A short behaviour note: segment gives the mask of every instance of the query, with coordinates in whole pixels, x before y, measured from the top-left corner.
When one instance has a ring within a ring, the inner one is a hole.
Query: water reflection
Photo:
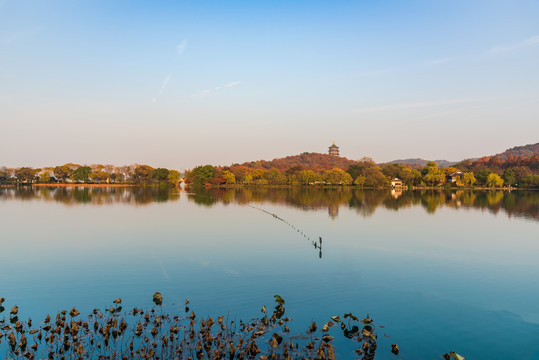
[[[60,187],[47,187],[23,186],[18,188],[10,187],[0,188],[0,201],[12,199],[23,200],[36,200],[50,202],[59,202],[65,205],[89,204],[94,205],[108,205],[120,203],[130,205],[144,205],[156,202],[177,201],[180,197],[180,191],[176,189],[172,189],[168,187],[85,187],[81,186],[73,187],[66,186]]]
[[[432,215],[442,207],[457,209],[462,208],[486,210],[494,214],[501,212],[510,217],[515,216],[539,220],[539,193],[532,191],[473,191],[467,190],[445,191],[431,190],[415,191],[375,190],[341,189],[307,189],[299,188],[281,189],[259,188],[257,189],[205,189],[194,192],[187,192],[187,199],[198,205],[210,207],[218,203],[243,205],[257,203],[285,204],[305,210],[326,210],[333,221],[338,217],[340,207],[344,206],[353,209],[360,215],[364,217],[372,216],[377,208],[381,207],[397,211],[419,205]],[[16,199],[23,200],[35,200],[60,202],[67,205],[83,204],[104,205],[119,203],[126,204],[143,205],[155,202],[178,201],[182,191],[175,188],[160,187],[5,187],[0,189],[0,200]]]
[[[460,190],[452,191],[430,190],[397,192],[393,190],[321,189],[309,189],[293,188],[291,189],[207,189],[188,196],[189,200],[206,205],[211,205],[218,202],[226,204],[234,203],[241,204],[268,202],[274,204],[286,204],[306,210],[316,210],[327,209],[329,215],[334,221],[338,216],[339,208],[343,206],[353,209],[360,215],[364,217],[372,216],[378,207],[389,209],[396,211],[417,206],[423,207],[428,213],[433,214],[441,208],[446,207],[455,209],[464,208],[472,208],[489,211],[495,215],[501,211],[510,216],[516,216],[529,218],[535,220],[539,219],[539,193],[532,191],[482,191]]]

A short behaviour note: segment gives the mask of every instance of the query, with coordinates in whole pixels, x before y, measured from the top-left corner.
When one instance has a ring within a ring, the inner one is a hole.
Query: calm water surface
[[[47,314],[75,306],[84,314],[95,308],[108,306],[115,297],[123,297],[125,308],[151,305],[151,296],[156,291],[163,293],[168,312],[182,312],[185,297],[190,299],[193,310],[201,315],[228,314],[230,318],[250,318],[258,315],[261,305],[272,305],[274,293],[286,299],[286,314],[293,318],[294,329],[303,331],[312,320],[323,323],[333,315],[351,312],[361,317],[369,314],[378,326],[379,345],[376,359],[434,359],[452,349],[470,359],[539,359],[539,194],[535,192],[423,192],[288,190],[220,190],[191,193],[179,190],[131,188],[0,188],[0,296],[6,298],[6,310],[16,303],[20,307],[19,318],[42,318]],[[343,359],[352,358],[353,344],[337,337],[338,356]],[[401,351],[398,357],[389,352],[391,343],[398,343]]]

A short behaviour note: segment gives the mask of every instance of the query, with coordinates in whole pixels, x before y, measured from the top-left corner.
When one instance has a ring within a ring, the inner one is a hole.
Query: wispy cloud
[[[448,116],[448,115],[452,115],[457,113],[468,112],[472,110],[475,110],[482,107],[480,106],[471,106],[473,107],[469,107],[463,108],[447,111],[433,113],[422,116],[417,119],[419,120],[430,119]]]
[[[241,81],[234,81],[236,82],[232,82],[225,85],[223,86],[226,88],[234,87],[235,86],[241,84]]]
[[[170,74],[169,76],[168,74],[164,79],[162,83],[161,87],[156,97],[155,96],[152,100],[153,103],[156,103],[161,95],[162,95],[169,82],[171,78]]]
[[[187,45],[187,40],[184,39],[181,43],[177,45],[176,49],[178,56],[181,56],[186,49]]]
[[[242,83],[241,81],[235,81],[226,84],[217,86],[212,89],[207,89],[189,96],[191,98],[202,98],[210,96],[221,90],[227,89],[238,85]]]
[[[511,51],[525,47],[534,46],[539,45],[539,35],[532,37],[522,41],[516,42],[512,44],[496,46],[492,47],[490,51],[494,53],[506,52]]]
[[[356,113],[368,113],[388,111],[396,110],[409,109],[413,109],[433,107],[458,104],[465,103],[469,103],[479,101],[476,99],[455,99],[451,100],[447,100],[428,102],[406,103],[401,103],[391,104],[375,107],[363,108],[357,109],[352,112]]]

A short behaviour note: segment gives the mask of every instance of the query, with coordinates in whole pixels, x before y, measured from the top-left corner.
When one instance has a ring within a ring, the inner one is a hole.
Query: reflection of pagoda
[[[338,215],[339,210],[339,206],[337,205],[329,205],[328,210],[329,215],[332,217],[332,221],[334,224],[335,220],[335,219]]]
[[[329,154],[335,156],[339,156],[339,147],[335,145],[335,141],[333,141],[333,145],[329,147]]]

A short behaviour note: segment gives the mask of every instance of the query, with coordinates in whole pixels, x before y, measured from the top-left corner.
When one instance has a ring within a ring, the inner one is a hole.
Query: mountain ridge
[[[280,158],[275,158],[271,160],[260,160],[242,163],[238,165],[252,168],[267,169],[275,168],[281,171],[284,171],[292,167],[297,166],[307,169],[320,170],[335,168],[340,168],[346,171],[352,165],[362,161],[373,161],[368,158],[357,160],[352,160],[345,157],[335,156],[327,154],[309,152],[305,152],[297,155],[292,155]],[[433,161],[440,167],[447,167],[456,165],[465,161],[474,161],[482,159],[498,157],[502,160],[506,160],[511,157],[518,158],[539,155],[539,143],[534,144],[530,144],[512,147],[499,154],[491,155],[480,158],[470,158],[457,161],[452,161],[440,159],[438,160],[431,160],[419,158],[398,159],[383,163],[378,163],[379,165],[390,164],[399,164],[414,167],[424,167],[428,162]]]

